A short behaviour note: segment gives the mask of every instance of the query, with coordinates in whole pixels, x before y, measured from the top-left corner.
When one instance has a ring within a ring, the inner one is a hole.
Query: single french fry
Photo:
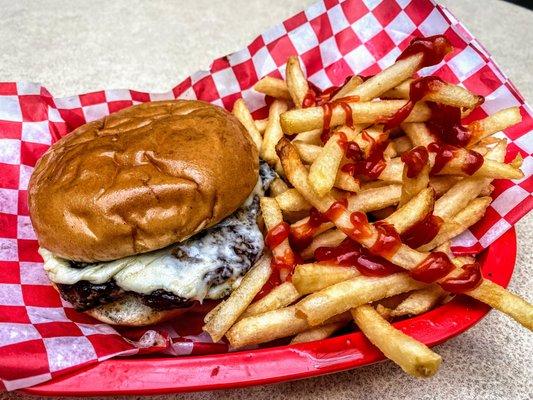
[[[314,237],[310,245],[303,250],[300,254],[304,260],[308,260],[312,258],[316,249],[320,247],[334,247],[341,243],[346,237],[344,233],[335,228],[324,232]]]
[[[413,146],[410,140],[407,136],[400,136],[400,137],[393,139],[391,142],[392,147],[394,151],[395,152],[390,155],[391,158],[396,157],[412,149],[414,147]]]
[[[322,146],[321,133],[322,135],[322,128],[317,128],[319,129],[315,129],[308,131],[306,131],[299,133],[295,136],[294,137],[293,141],[295,144],[299,142],[316,145],[318,146]]]
[[[295,189],[289,189],[284,192],[276,196],[275,199],[278,204],[280,208],[283,212],[292,212],[297,211],[308,210],[312,207],[299,192]]]
[[[354,321],[369,340],[382,351],[385,356],[390,359],[398,365],[407,373],[416,377],[430,377],[436,373],[442,361],[441,357],[430,349],[425,345],[400,331],[394,328],[369,305],[363,305],[351,310]]]
[[[401,193],[401,185],[392,184],[360,191],[356,194],[348,197],[348,210],[355,211],[368,212],[381,209],[388,206],[396,204],[399,200]],[[296,232],[309,221],[309,217],[307,217],[291,225],[291,230]],[[322,224],[314,230],[314,235],[317,235],[327,230],[333,226],[333,224],[328,222]]]
[[[305,97],[309,89],[309,86],[306,78],[302,70],[297,56],[290,56],[287,61],[286,68],[286,84],[294,104],[298,108],[302,108],[302,104]]]
[[[332,335],[337,331],[345,326],[346,326],[347,322],[333,322],[335,323],[328,324],[321,326],[315,327],[300,333],[291,340],[291,344],[295,344],[300,343],[309,342],[326,339]]]
[[[390,160],[386,162],[385,167],[378,177],[379,180],[385,181],[389,183],[402,183],[403,175],[404,165],[399,156]]]
[[[300,298],[301,296],[294,286],[291,282],[285,282],[274,288],[265,296],[259,300],[249,305],[240,317],[243,318],[264,313],[273,310],[285,307],[291,304]]]
[[[275,339],[294,335],[304,331],[310,328],[310,326],[305,318],[298,316],[296,312],[296,306],[291,306],[248,317],[242,319],[232,326],[226,334],[227,339],[233,348],[238,348],[253,344],[257,344],[267,342]]]
[[[333,101],[344,97],[353,96],[358,96],[361,102],[372,100],[377,97],[398,85],[405,80],[409,78],[420,68],[423,57],[422,52],[403,59],[396,61],[393,65],[387,68],[365,81],[361,84],[354,87],[347,85],[340,90],[333,98]]]
[[[411,315],[418,315],[430,310],[432,308],[447,294],[439,285],[434,284],[418,290],[414,291],[395,308],[391,312],[391,317],[397,317]]]
[[[504,288],[486,279],[485,278],[478,287],[470,291],[466,292],[467,295],[476,299],[506,314],[518,322],[531,331],[533,331],[533,306],[525,300],[514,294],[509,292]]]
[[[428,94],[422,100],[439,103],[456,107],[473,108],[480,104],[483,100],[483,97],[475,94],[462,87],[444,82],[437,82],[432,83],[431,89]],[[410,86],[413,79],[408,79],[399,85],[383,94],[383,98],[400,99],[409,99]]]
[[[358,276],[335,284],[313,293],[301,300],[296,306],[298,311],[306,317],[310,325],[314,326],[319,324],[331,317],[349,310],[352,308],[398,294],[421,288],[426,285],[413,279],[406,273],[398,273],[384,277]]]
[[[402,187],[402,194],[400,199],[399,206],[406,204],[409,200],[415,196],[429,185],[430,175],[429,177],[430,170],[429,159],[428,157],[425,164],[417,175],[413,177],[409,177],[408,172],[408,168],[404,165],[402,177],[403,184]],[[407,155],[413,154],[421,154],[416,151],[418,150],[422,150],[424,154],[425,152],[426,158],[428,153],[426,149],[422,147],[416,147],[411,153],[407,153]]]
[[[358,192],[360,189],[360,183],[358,179],[354,178],[350,173],[344,172],[339,169],[337,172],[334,183],[333,187],[349,192]]]
[[[303,142],[297,141],[293,141],[293,142],[299,153],[301,158],[304,162],[309,164],[313,163],[321,152],[323,148],[320,146]]]
[[[449,175],[442,175],[440,176],[430,176],[429,186],[434,189],[437,196],[441,196],[446,192],[454,185],[464,177],[459,176]]]
[[[262,215],[267,231],[273,229],[283,222],[283,218],[281,210],[276,200],[268,197],[260,197],[260,204]],[[274,260],[285,259],[288,255],[295,256],[290,245],[288,238],[285,238],[284,240],[272,249],[272,257]],[[289,272],[288,268],[283,268],[279,270],[280,277],[284,280]],[[273,273],[279,272],[277,271]]]
[[[257,130],[262,134],[263,134],[266,128],[266,126],[268,122],[268,118],[263,119],[255,120],[254,119],[254,123]]]
[[[255,144],[259,151],[261,149],[262,137],[256,126],[251,114],[246,106],[243,99],[238,99],[234,104],[233,110],[232,112],[237,119],[241,122],[246,129],[250,137]]]
[[[345,152],[343,141],[343,136],[348,140],[354,140],[356,132],[347,127],[342,127],[330,137],[310,167],[309,174],[309,182],[317,194],[321,196],[330,191],[334,186],[338,171]]]
[[[378,123],[393,115],[402,107],[406,104],[406,100],[382,100],[384,101],[360,102],[349,102],[347,103],[351,110],[353,119],[357,124],[373,124]],[[303,109],[295,109],[284,112],[280,118],[282,128],[285,133],[290,134],[294,134],[323,127],[324,121],[324,111],[322,107],[311,107]],[[425,103],[417,103],[405,121],[408,122],[422,122],[428,120],[431,115],[431,111]],[[346,124],[346,113],[342,107],[337,105],[332,108],[330,127],[333,127]]]
[[[254,86],[254,88],[256,91],[275,98],[283,100],[292,100],[288,90],[286,83],[281,79],[266,76],[257,82]]]
[[[435,194],[433,188],[426,188],[420,192],[397,210],[383,220],[394,226],[397,232],[400,234],[404,232],[409,228],[426,217],[430,213],[432,212],[435,200]]]
[[[296,309],[296,305],[270,311],[241,319],[227,332],[226,336],[230,344],[234,348],[244,347],[248,345],[257,344],[268,342],[279,338],[292,336],[311,328],[306,319],[297,315]],[[337,315],[325,324],[349,320],[349,314]]]
[[[289,189],[287,185],[282,179],[277,177],[271,183],[269,188],[270,194],[273,197],[277,196],[281,194]]]
[[[221,307],[224,302],[225,301],[222,301],[219,303],[211,310],[204,316],[204,323],[206,323],[210,321],[217,313],[218,311]]]
[[[256,263],[245,275],[239,287],[224,301],[220,307],[207,323],[204,325],[203,330],[209,334],[214,342],[218,342],[226,333],[248,306],[269,278],[272,271],[269,256],[262,256]]]
[[[521,122],[522,118],[520,112],[519,107],[513,107],[501,110],[481,120],[475,121],[468,125],[468,128],[472,135],[469,143],[469,147],[473,146],[481,140],[518,123]]]
[[[332,100],[336,100],[340,98],[338,95],[339,92],[346,93],[347,93],[352,91],[364,82],[362,78],[357,75],[353,75],[349,80],[341,89],[332,99]],[[346,96],[341,96],[344,97]]]
[[[393,317],[391,317],[392,310],[389,308],[383,305],[378,303],[375,309],[378,314],[383,318],[388,321],[389,320]]]
[[[330,265],[322,263],[313,263],[309,264],[301,264],[296,267],[292,279],[292,283],[299,293],[303,295],[316,292],[332,285],[360,275],[357,269],[349,267],[344,267],[336,265]]]
[[[414,146],[422,146],[426,147],[430,144],[436,140],[427,127],[425,123],[421,122],[414,122],[412,123],[402,123],[401,127],[404,131]]]
[[[277,163],[279,159],[276,154],[275,149],[276,144],[283,135],[283,132],[280,125],[280,114],[287,110],[287,103],[279,100],[275,100],[270,107],[268,122],[264,134],[261,150],[262,158],[269,163],[273,165]]]

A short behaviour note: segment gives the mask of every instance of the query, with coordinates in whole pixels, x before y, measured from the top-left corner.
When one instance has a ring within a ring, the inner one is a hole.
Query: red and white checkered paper
[[[478,119],[506,107],[519,106],[523,117],[522,123],[500,134],[510,139],[508,160],[520,152],[524,158],[523,169],[527,177],[520,181],[500,181],[495,184],[494,200],[484,219],[469,230],[455,244],[457,250],[479,251],[487,247],[533,207],[532,190],[533,113],[517,90],[496,65],[482,45],[445,9],[427,0],[346,0],[323,0],[256,37],[245,49],[213,61],[209,71],[198,71],[167,93],[156,94],[127,90],[106,90],[64,98],[55,98],[40,84],[22,82],[0,83],[0,379],[6,390],[31,386],[72,370],[116,356],[158,351],[176,355],[227,352],[226,344],[213,344],[206,335],[201,334],[201,314],[188,315],[186,324],[180,322],[151,329],[117,330],[74,311],[70,305],[62,300],[51,286],[43,270],[41,257],[37,253],[38,244],[30,222],[27,204],[27,185],[35,163],[51,144],[80,125],[132,105],[153,100],[181,98],[200,99],[231,109],[236,99],[243,97],[258,119],[267,115],[266,98],[252,89],[257,80],[267,75],[284,77],[286,58],[297,53],[305,65],[309,79],[321,89],[342,83],[349,74],[371,75],[392,64],[413,37],[445,34],[455,47],[453,54],[442,64],[423,70],[422,74],[435,74],[450,82],[462,85],[486,98],[486,102],[468,118]]]

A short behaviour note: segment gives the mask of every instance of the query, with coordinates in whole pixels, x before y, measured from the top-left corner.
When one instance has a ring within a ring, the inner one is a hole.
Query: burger
[[[263,235],[258,224],[259,199],[275,175],[266,164],[260,164],[257,149],[239,121],[224,109],[199,101],[176,100],[152,102],[134,106],[81,126],[51,146],[38,162],[29,182],[29,206],[32,224],[38,239],[45,270],[54,287],[76,310],[86,312],[104,323],[132,326],[152,324],[176,316],[206,299],[222,299],[237,287],[241,278],[261,255],[264,247]]]

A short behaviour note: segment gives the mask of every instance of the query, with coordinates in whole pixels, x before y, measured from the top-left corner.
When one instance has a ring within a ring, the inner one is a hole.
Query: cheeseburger
[[[175,100],[138,105],[81,126],[51,146],[38,162],[29,183],[29,206],[32,223],[38,239],[46,273],[56,289],[76,310],[83,311],[104,322],[121,325],[147,325],[175,316],[204,299],[219,299],[228,295],[263,252],[263,236],[258,225],[259,199],[274,175],[266,164],[260,166],[256,147],[239,121],[224,109],[199,101]]]

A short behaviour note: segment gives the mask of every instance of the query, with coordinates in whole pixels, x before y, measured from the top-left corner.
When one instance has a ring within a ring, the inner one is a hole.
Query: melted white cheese
[[[69,261],[55,256],[48,250],[40,247],[39,252],[45,261],[44,268],[52,282],[63,284],[74,284],[80,281],[87,281],[94,284],[101,284],[113,279],[121,289],[147,295],[161,289],[186,299],[191,299],[201,301],[205,298],[215,299],[223,297],[235,286],[239,284],[240,278],[263,252],[263,237],[256,220],[259,211],[258,197],[264,193],[260,179],[252,193],[240,209],[217,225],[201,234],[182,243],[152,252],[128,257],[108,262],[89,264],[82,268],[75,268],[70,265]],[[254,259],[249,258],[253,253]]]

